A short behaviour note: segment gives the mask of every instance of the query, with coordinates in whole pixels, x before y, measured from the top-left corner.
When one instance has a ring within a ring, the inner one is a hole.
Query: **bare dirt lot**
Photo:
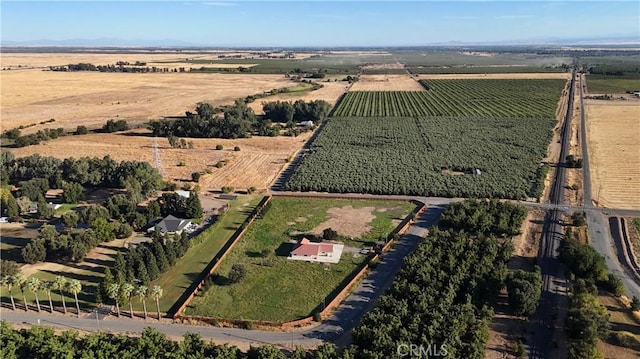
[[[587,131],[592,183],[592,195],[598,206],[636,209],[640,209],[640,103],[628,101],[610,101],[588,100],[585,102],[587,110]]]
[[[350,90],[351,91],[424,91],[424,88],[412,77],[408,75],[366,75],[361,75],[359,81],[354,83]]]
[[[190,180],[192,173],[210,169],[211,174],[204,174],[200,179],[199,184],[202,190],[219,190],[224,186],[230,186],[242,190],[252,186],[258,189],[266,189],[286,164],[289,157],[299,150],[312,133],[308,132],[295,137],[255,137],[244,139],[189,139],[194,142],[194,149],[181,149],[171,148],[166,138],[157,138],[162,175],[167,180]],[[118,134],[92,134],[81,136],[68,136],[45,142],[39,145],[25,147],[12,150],[17,157],[27,156],[36,153],[41,155],[61,158],[88,156],[102,157],[108,155],[117,161],[130,160],[146,161],[155,166],[153,151],[153,139],[147,130],[132,130]],[[226,161],[226,165],[221,168],[214,167],[220,161]],[[223,145],[223,150],[214,150],[217,144]],[[240,147],[240,151],[234,151],[235,146]],[[184,162],[184,166],[178,166],[179,162]]]
[[[372,228],[369,224],[376,218],[373,212],[377,209],[374,207],[362,207],[355,210],[351,205],[338,208],[331,208],[327,210],[328,220],[320,224],[310,231],[312,234],[321,235],[324,229],[329,228],[333,229],[340,235],[356,238],[360,237],[370,231]]]
[[[111,73],[89,72],[56,72],[34,69],[4,71],[0,72],[1,100],[2,106],[0,112],[3,130],[45,121],[54,118],[54,122],[25,129],[23,133],[34,132],[45,127],[74,129],[78,125],[97,127],[102,125],[109,119],[125,119],[131,121],[141,121],[169,116],[184,115],[185,111],[193,110],[197,102],[209,102],[217,106],[231,103],[237,98],[278,88],[295,86],[295,84],[281,75],[177,73]]]
[[[424,74],[418,75],[419,79],[569,79],[571,74],[569,73],[489,73],[487,74]]]

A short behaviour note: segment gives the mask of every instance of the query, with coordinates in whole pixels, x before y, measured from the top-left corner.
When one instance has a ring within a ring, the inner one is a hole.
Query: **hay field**
[[[354,83],[350,90],[351,91],[424,91],[424,88],[415,79],[408,75],[369,75],[365,74],[360,76],[359,81]]]
[[[570,79],[571,73],[489,73],[487,74],[423,74],[417,75],[419,79],[566,79]]]
[[[191,139],[194,143],[194,149],[179,149],[171,148],[166,137],[157,139],[162,174],[165,179],[175,181],[190,180],[192,173],[210,169],[212,173],[203,175],[199,183],[202,191],[219,190],[224,186],[231,186],[240,191],[253,186],[260,190],[268,188],[286,164],[287,158],[299,150],[312,133],[308,132],[295,137],[256,137],[245,139]],[[153,151],[153,138],[148,130],[134,130],[119,134],[94,134],[63,137],[36,145],[11,150],[17,157],[26,156],[36,153],[46,156],[52,156],[63,159],[69,157],[94,156],[102,157],[108,155],[118,161],[127,160],[147,161],[155,166]],[[228,162],[223,168],[215,168],[216,162],[225,160]],[[215,150],[217,143],[224,146],[223,150]],[[234,151],[234,146],[239,146],[241,151]],[[178,166],[179,161],[184,161],[185,166]]]
[[[0,114],[3,130],[45,121],[54,118],[56,122],[31,127],[24,130],[24,135],[46,127],[74,129],[80,124],[92,127],[99,127],[109,119],[123,119],[140,122],[165,116],[184,115],[185,111],[193,110],[197,102],[210,102],[215,105],[231,104],[237,98],[278,88],[294,86],[292,82],[280,75],[194,73],[139,73],[56,72],[33,69],[4,71],[0,72],[1,109]]]
[[[320,100],[326,101],[333,106],[341,95],[348,89],[348,82],[336,81],[338,82],[320,82],[324,87],[315,91],[295,92],[279,94],[262,98],[248,104],[248,107],[252,108],[256,114],[263,114],[263,102],[284,101],[293,102],[300,99],[305,101]]]
[[[592,181],[592,196],[599,206],[640,210],[640,101],[605,101],[590,100],[585,101],[587,110],[587,129],[590,166]]]

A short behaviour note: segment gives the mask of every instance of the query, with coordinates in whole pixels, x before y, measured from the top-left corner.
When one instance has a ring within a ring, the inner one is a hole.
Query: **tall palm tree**
[[[80,313],[78,297],[78,293],[82,290],[82,286],[79,280],[73,279],[67,284],[68,290],[73,293],[75,298],[77,311],[77,315],[78,319],[80,317]]]
[[[148,287],[142,285],[138,287],[137,287],[135,291],[135,295],[139,298],[143,305],[144,313],[144,319],[147,319],[147,312],[146,301],[148,294]]]
[[[34,294],[36,302],[38,312],[41,312],[41,309],[38,296],[38,292],[41,288],[41,282],[38,278],[34,277],[30,277],[27,282],[27,286],[29,290],[30,291]]]
[[[107,293],[108,297],[114,300],[116,305],[117,315],[119,318],[120,316],[119,304],[118,302],[120,291],[120,285],[117,283],[112,283],[114,284],[110,284],[107,288]]]
[[[53,286],[53,282],[49,281],[44,281],[41,286],[41,287],[46,293],[48,297],[49,303],[50,313],[53,313],[53,308],[51,296],[51,291]]]
[[[130,307],[130,318],[133,318],[133,313],[131,297],[135,288],[132,284],[128,283],[124,283],[121,288],[121,290],[123,297],[127,299],[129,303]]]
[[[157,308],[157,315],[159,321],[160,319],[160,315],[159,300],[161,296],[162,298],[163,292],[163,291],[161,287],[157,285],[156,285],[152,287],[151,292],[151,297],[152,297],[156,300]]]
[[[2,281],[2,285],[8,289],[8,290],[12,305],[12,308],[15,312],[16,308],[14,298],[12,294],[12,288],[15,284],[13,276],[5,276]]]
[[[25,290],[27,279],[22,273],[18,273],[12,278],[14,279],[14,283],[20,290],[22,294],[23,298],[23,302],[25,311],[28,311],[28,305],[26,300],[25,291]]]
[[[54,280],[52,288],[53,290],[57,290],[59,291],[63,306],[63,310],[66,315],[67,312],[66,304],[65,300],[65,296],[63,295],[63,291],[66,287],[67,283],[67,279],[64,277],[60,276],[56,276],[55,280]]]

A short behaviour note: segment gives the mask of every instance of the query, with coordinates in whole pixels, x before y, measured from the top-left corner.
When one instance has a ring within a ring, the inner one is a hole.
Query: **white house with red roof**
[[[295,245],[288,258],[294,260],[301,260],[313,262],[332,263],[338,263],[344,248],[344,245],[340,243],[320,243],[312,242],[306,238],[302,238]]]

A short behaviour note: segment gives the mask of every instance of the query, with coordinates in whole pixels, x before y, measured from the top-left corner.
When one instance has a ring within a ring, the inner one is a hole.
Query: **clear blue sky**
[[[92,2],[78,1],[2,1],[0,1],[2,41],[23,41],[86,39],[120,39],[143,44],[157,45],[159,41],[169,40],[168,45],[184,42],[195,45],[218,46],[401,46],[453,42],[485,42],[531,40],[554,38],[596,38],[622,36],[640,38],[640,1],[507,1],[419,1],[407,2],[373,1],[203,1],[139,1],[135,2],[97,1]]]

